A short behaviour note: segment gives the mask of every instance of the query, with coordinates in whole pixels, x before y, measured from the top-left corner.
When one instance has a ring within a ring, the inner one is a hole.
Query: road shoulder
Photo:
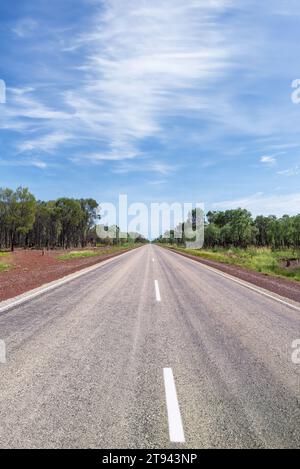
[[[16,304],[19,304],[29,299],[42,293],[74,279],[91,271],[98,268],[117,257],[130,253],[137,248],[119,251],[112,254],[86,259],[81,259],[75,262],[69,261],[65,262],[61,262],[61,268],[58,270],[45,270],[44,275],[38,276],[34,275],[30,272],[24,272],[21,281],[18,281],[19,275],[15,275],[13,270],[7,273],[3,273],[2,275],[10,276],[9,280],[11,281],[15,288],[7,288],[3,278],[0,285],[0,312]]]
[[[219,263],[219,262],[208,260],[203,258],[179,251],[173,248],[172,249],[160,246],[160,247],[169,251],[190,259],[218,270],[263,289],[276,294],[281,297],[289,299],[298,303],[300,303],[300,283],[295,281],[273,276],[266,275],[258,272],[252,271],[242,267],[233,265]]]

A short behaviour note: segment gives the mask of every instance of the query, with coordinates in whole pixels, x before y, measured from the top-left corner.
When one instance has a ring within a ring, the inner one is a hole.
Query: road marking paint
[[[300,307],[299,307],[288,302],[271,294],[270,294],[263,290],[254,286],[231,275],[225,273],[198,261],[184,256],[180,256],[188,260],[190,260],[198,265],[207,269],[222,277],[226,278],[242,286],[262,295],[269,298],[274,300],[288,307],[297,311],[300,311]],[[179,256],[181,254],[175,253]]]
[[[170,442],[184,443],[185,440],[182,422],[179,406],[176,389],[173,373],[171,368],[164,368],[163,372],[164,376],[164,380],[166,400],[168,417],[169,431]]]
[[[155,282],[155,286],[156,300],[159,302],[161,302],[161,297],[159,287],[158,281],[156,279]]]

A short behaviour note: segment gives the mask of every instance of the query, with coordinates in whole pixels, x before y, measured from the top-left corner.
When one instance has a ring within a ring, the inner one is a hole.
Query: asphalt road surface
[[[300,337],[300,304],[298,310],[244,286],[198,263],[158,247],[149,245],[112,259],[93,271],[0,314],[0,338],[6,343],[6,364],[0,364],[0,448],[212,448],[300,447],[300,365],[292,362],[292,342]]]

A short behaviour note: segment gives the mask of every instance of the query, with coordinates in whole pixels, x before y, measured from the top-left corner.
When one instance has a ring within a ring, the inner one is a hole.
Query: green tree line
[[[6,188],[0,188],[0,248],[9,248],[12,250],[17,247],[54,248],[84,247],[88,244],[96,242],[96,236],[95,223],[98,217],[97,212],[98,203],[93,198],[83,199],[61,198],[56,200],[47,202],[36,200],[33,194],[26,188],[19,187],[16,191]]]
[[[245,209],[239,208],[237,209],[222,211],[212,211],[208,212],[205,219],[204,236],[204,247],[210,248],[219,247],[227,248],[231,246],[245,248],[250,246],[269,247],[274,249],[289,248],[300,248],[300,214],[293,216],[285,215],[279,218],[273,215],[266,216],[260,215],[254,218],[250,212]],[[172,244],[185,245],[184,230],[184,223],[182,227],[183,236],[180,238],[175,237],[178,230],[172,230],[156,240],[159,242]]]
[[[96,223],[100,218],[97,201],[91,198],[84,199],[62,198],[45,202],[38,200],[29,192],[28,188],[19,187],[15,191],[8,188],[0,188],[0,249],[9,249],[13,251],[15,247],[46,249],[80,247],[84,248],[88,245],[96,246],[98,243],[108,245],[118,245],[128,243],[144,243],[148,242],[143,236],[137,233],[127,233],[120,235],[120,230],[117,226],[115,238],[108,237],[99,239],[96,230]],[[108,232],[114,227],[106,227]]]

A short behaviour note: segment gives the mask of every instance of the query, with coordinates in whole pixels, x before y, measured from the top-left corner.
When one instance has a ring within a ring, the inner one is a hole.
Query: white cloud
[[[26,167],[31,166],[40,169],[44,170],[44,169],[48,168],[48,164],[40,160],[36,159],[31,159],[15,160],[17,159],[12,160],[8,160],[0,159],[0,166],[5,166],[20,167],[18,166]]]
[[[48,166],[45,162],[41,161],[31,161],[31,165],[40,169],[46,169]]]
[[[136,158],[137,154],[133,152],[134,153],[128,152],[113,151],[109,153],[96,153],[83,156],[85,157],[80,156],[74,159],[74,161],[88,160],[89,161],[93,163],[97,163],[107,161],[119,161]]]
[[[148,184],[154,186],[158,186],[166,184],[167,182],[168,181],[164,180],[160,179],[162,180],[153,180],[148,182]]]
[[[271,156],[265,155],[260,158],[261,163],[268,165],[272,165],[271,166],[276,164],[276,160],[277,161],[275,156]]]
[[[191,102],[198,99],[201,95],[199,88],[217,76],[222,76],[230,55],[220,31],[215,28],[213,14],[219,14],[228,2],[222,1],[191,1],[173,0],[171,8],[169,1],[154,0],[150,2],[112,0],[107,3],[108,7],[105,14],[100,14],[93,31],[81,36],[78,43],[83,47],[88,47],[90,55],[84,67],[91,74],[91,83],[78,95],[74,94],[68,102],[71,106],[83,94],[85,99],[77,110],[80,115],[85,115],[91,106],[97,108],[97,121],[108,128],[109,136],[114,140],[117,135],[133,144],[144,138],[156,137],[163,133],[164,119],[168,116],[186,113],[185,101]]]
[[[59,146],[60,146],[72,138],[72,135],[67,133],[61,132],[54,132],[56,133],[51,133],[34,139],[28,140],[23,141],[18,147],[19,151],[22,152],[29,151],[38,150],[46,152],[50,152],[54,150]]]
[[[177,172],[182,166],[177,164],[169,164],[157,161],[150,161],[141,160],[134,162],[122,162],[117,166],[112,171],[119,174],[124,174],[132,172],[144,172],[155,173],[159,174],[163,176],[169,176]]]
[[[36,21],[31,18],[24,18],[20,20],[19,20],[12,29],[12,32],[18,37],[23,39],[31,35],[37,29],[38,25]]]
[[[273,112],[277,102],[274,97],[272,106],[264,105],[252,106],[244,103],[243,98],[247,89],[255,95],[257,77],[267,71],[269,63],[261,71],[259,60],[265,58],[264,47],[259,47],[261,40],[261,24],[256,27],[246,15],[224,15],[220,21],[221,14],[230,12],[231,7],[239,7],[240,2],[235,0],[99,0],[93,2],[96,8],[94,17],[85,26],[86,31],[75,34],[68,31],[57,42],[62,62],[65,53],[67,66],[63,72],[52,67],[46,56],[42,68],[48,81],[55,84],[56,74],[62,75],[67,74],[67,82],[57,80],[57,95],[53,101],[43,99],[48,90],[38,89],[34,86],[20,90],[11,90],[10,100],[4,110],[2,128],[19,131],[22,139],[18,146],[20,151],[43,150],[53,152],[65,144],[76,147],[87,141],[92,150],[87,152],[84,148],[81,156],[78,151],[71,161],[99,162],[128,160],[142,157],[144,140],[160,139],[164,143],[179,139],[175,129],[171,129],[170,118],[184,118],[195,119],[190,127],[184,127],[185,134],[198,132],[201,137],[214,142],[231,131],[244,135],[277,135],[278,127],[282,133],[290,132],[299,115],[297,107],[290,107],[283,120],[281,112]],[[26,18],[13,28],[19,37],[35,30],[36,25]],[[260,161],[270,166],[276,163],[276,157],[266,155]],[[239,80],[224,81],[231,71],[238,71]],[[245,11],[253,14],[250,3],[245,1]],[[76,63],[72,62],[72,54],[76,50]],[[291,106],[290,100],[286,98],[286,107]],[[264,153],[277,150],[264,149]],[[205,130],[200,126],[205,120]],[[26,131],[31,135],[22,136]],[[68,74],[72,71],[72,79]]]
[[[14,115],[20,117],[29,119],[46,120],[52,120],[59,121],[68,119],[71,117],[70,113],[55,109],[49,107],[43,104],[37,99],[33,97],[34,89],[29,88],[27,89],[11,89],[12,95],[12,105],[7,108],[8,115]]]
[[[293,167],[285,170],[278,171],[277,174],[283,176],[287,176],[289,177],[298,175],[300,172],[300,167],[297,165]]]
[[[34,136],[20,144],[19,148],[24,151],[36,149],[45,141],[45,148],[53,150],[65,141],[51,138],[63,128],[69,140],[74,140],[74,145],[84,138],[98,144],[89,161],[126,159],[127,147],[131,148],[128,158],[141,156],[140,143],[144,139],[165,137],[168,132],[165,121],[169,117],[189,115],[207,108],[204,89],[215,79],[220,80],[230,65],[232,51],[221,28],[216,27],[217,18],[232,2],[228,0],[171,0],[153,0],[149,2],[138,0],[107,0],[99,2],[99,9],[87,30],[71,40],[69,44],[64,43],[64,52],[77,50],[82,58],[75,71],[80,79],[74,81],[67,91],[62,92],[58,101],[50,106],[45,104],[38,90],[13,90],[10,103],[5,111],[5,125],[15,128],[35,130]],[[13,29],[20,37],[35,28],[35,24],[26,19]],[[49,138],[37,135],[39,130],[43,135],[47,127]]]
[[[299,213],[300,201],[300,193],[296,193],[279,195],[270,195],[259,192],[248,197],[237,199],[218,202],[212,204],[213,209],[222,210],[231,209],[235,209],[240,207],[245,208],[251,211],[253,215],[260,215],[258,214],[269,215],[271,214],[281,216],[285,214],[289,214],[291,215]]]
[[[283,143],[279,144],[273,144],[269,146],[271,149],[276,150],[287,150],[296,148],[300,147],[300,144],[298,143]]]

